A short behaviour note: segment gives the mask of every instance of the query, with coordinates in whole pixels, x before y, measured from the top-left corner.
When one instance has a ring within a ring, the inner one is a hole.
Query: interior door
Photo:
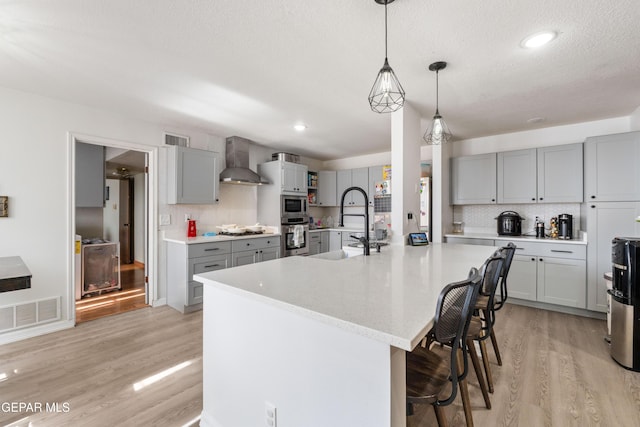
[[[133,217],[132,213],[133,207],[132,199],[133,195],[133,180],[129,179],[124,179],[120,181],[120,201],[119,218],[120,250],[120,255],[121,263],[126,264],[130,264],[134,262],[133,251]]]

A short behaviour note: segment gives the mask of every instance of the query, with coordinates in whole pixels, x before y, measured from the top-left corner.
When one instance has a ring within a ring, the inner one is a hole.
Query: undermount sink
[[[369,242],[369,247],[373,249],[374,249],[379,245],[380,247],[385,246],[389,244],[388,242],[377,242],[373,241],[375,242]],[[348,245],[347,246],[355,248],[363,248],[364,244],[359,242],[355,242]]]

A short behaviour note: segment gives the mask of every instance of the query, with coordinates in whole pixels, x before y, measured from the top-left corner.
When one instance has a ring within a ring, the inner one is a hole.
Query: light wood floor
[[[168,307],[141,309],[80,324],[72,329],[33,338],[19,342],[0,346],[0,402],[41,402],[44,409],[46,403],[68,403],[68,413],[9,413],[0,410],[0,427],[20,420],[19,426],[62,426],[182,426],[200,415],[202,408],[202,311],[185,316]],[[191,363],[177,372],[138,391],[134,391],[134,384],[184,362]]]
[[[610,356],[608,346],[603,339],[606,332],[606,321],[586,318],[508,304],[497,313],[496,330],[504,366],[497,366],[492,347],[488,341],[495,391],[491,396],[492,410],[485,408],[473,369],[468,376],[475,425],[480,427],[489,426],[596,426],[629,427],[640,426],[640,373],[629,371],[619,366]],[[408,426],[413,427],[437,426],[432,407],[426,405],[416,406],[416,415],[408,418]],[[453,405],[444,408],[451,426],[465,426],[465,420],[459,395]]]
[[[109,292],[99,295],[86,297],[79,301],[76,301],[76,323],[80,323],[97,319],[102,317],[134,310],[148,306],[145,302],[144,264],[134,263],[132,264],[122,264],[120,268],[121,284],[121,290]]]
[[[81,324],[73,329],[0,346],[0,402],[69,402],[69,413],[12,414],[0,411],[0,426],[21,420],[20,427],[31,421],[36,426],[181,426],[198,416],[202,409],[202,312],[183,315],[167,307],[142,309]],[[640,426],[640,374],[623,369],[611,359],[603,339],[607,322],[507,304],[498,314],[496,329],[503,356],[503,367],[498,367],[490,349],[496,391],[491,397],[493,409],[485,410],[473,371],[469,376],[475,426],[598,426],[627,427]],[[184,362],[191,362],[187,367],[139,391],[134,391],[132,384]],[[436,426],[431,406],[416,406],[416,415],[408,418],[409,427]],[[465,426],[459,396],[452,406],[444,408],[451,426]]]

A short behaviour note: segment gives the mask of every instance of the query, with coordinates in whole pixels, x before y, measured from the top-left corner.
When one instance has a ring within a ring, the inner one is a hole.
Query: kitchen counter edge
[[[534,236],[501,236],[493,234],[473,233],[458,234],[450,233],[445,235],[446,238],[459,238],[482,239],[501,241],[511,241],[530,242],[566,244],[574,244],[587,245],[586,233],[583,239],[573,239],[569,240],[545,238],[541,239]]]

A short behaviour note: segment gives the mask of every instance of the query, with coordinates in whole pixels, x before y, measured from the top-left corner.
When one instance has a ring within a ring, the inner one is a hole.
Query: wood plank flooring
[[[202,409],[202,312],[183,315],[168,307],[142,309],[81,324],[73,329],[0,346],[0,405],[4,402],[69,402],[69,411],[65,413],[10,413],[0,411],[0,425],[71,426],[182,426],[199,416]],[[473,371],[468,376],[475,426],[490,426],[640,426],[640,373],[625,370],[610,358],[607,345],[603,340],[607,322],[507,304],[498,314],[496,329],[504,363],[499,367],[490,348],[495,390],[491,397],[493,409],[486,410]],[[408,418],[409,427],[437,426],[432,408],[427,405],[415,405],[416,415]],[[138,391],[134,391],[133,384],[184,362],[191,363],[171,375]],[[459,396],[452,405],[443,409],[452,427],[466,425]]]
[[[144,264],[134,263],[132,264],[122,264],[120,268],[121,284],[121,290],[105,293],[101,295],[86,297],[79,301],[76,301],[76,323],[80,323],[110,315],[117,314],[149,306],[145,302]]]
[[[603,339],[606,332],[606,321],[507,304],[497,315],[496,331],[504,366],[498,366],[490,342],[488,344],[495,389],[491,396],[492,410],[486,410],[474,371],[468,377],[475,426],[592,426],[631,427],[640,426],[640,373],[624,369],[611,359],[608,346]],[[408,418],[408,427],[437,426],[432,407],[426,405],[416,406],[416,415]],[[466,426],[459,395],[453,404],[444,409],[451,426]]]
[[[35,412],[12,413],[0,410],[0,426],[182,426],[200,415],[202,408],[202,312],[184,315],[168,307],[141,309],[80,324],[72,329],[0,346],[0,405],[9,402],[41,403],[44,409],[47,403],[59,403],[62,413]],[[189,364],[173,374],[136,391],[133,384],[185,362]],[[69,404],[69,410],[64,413],[64,403]]]

